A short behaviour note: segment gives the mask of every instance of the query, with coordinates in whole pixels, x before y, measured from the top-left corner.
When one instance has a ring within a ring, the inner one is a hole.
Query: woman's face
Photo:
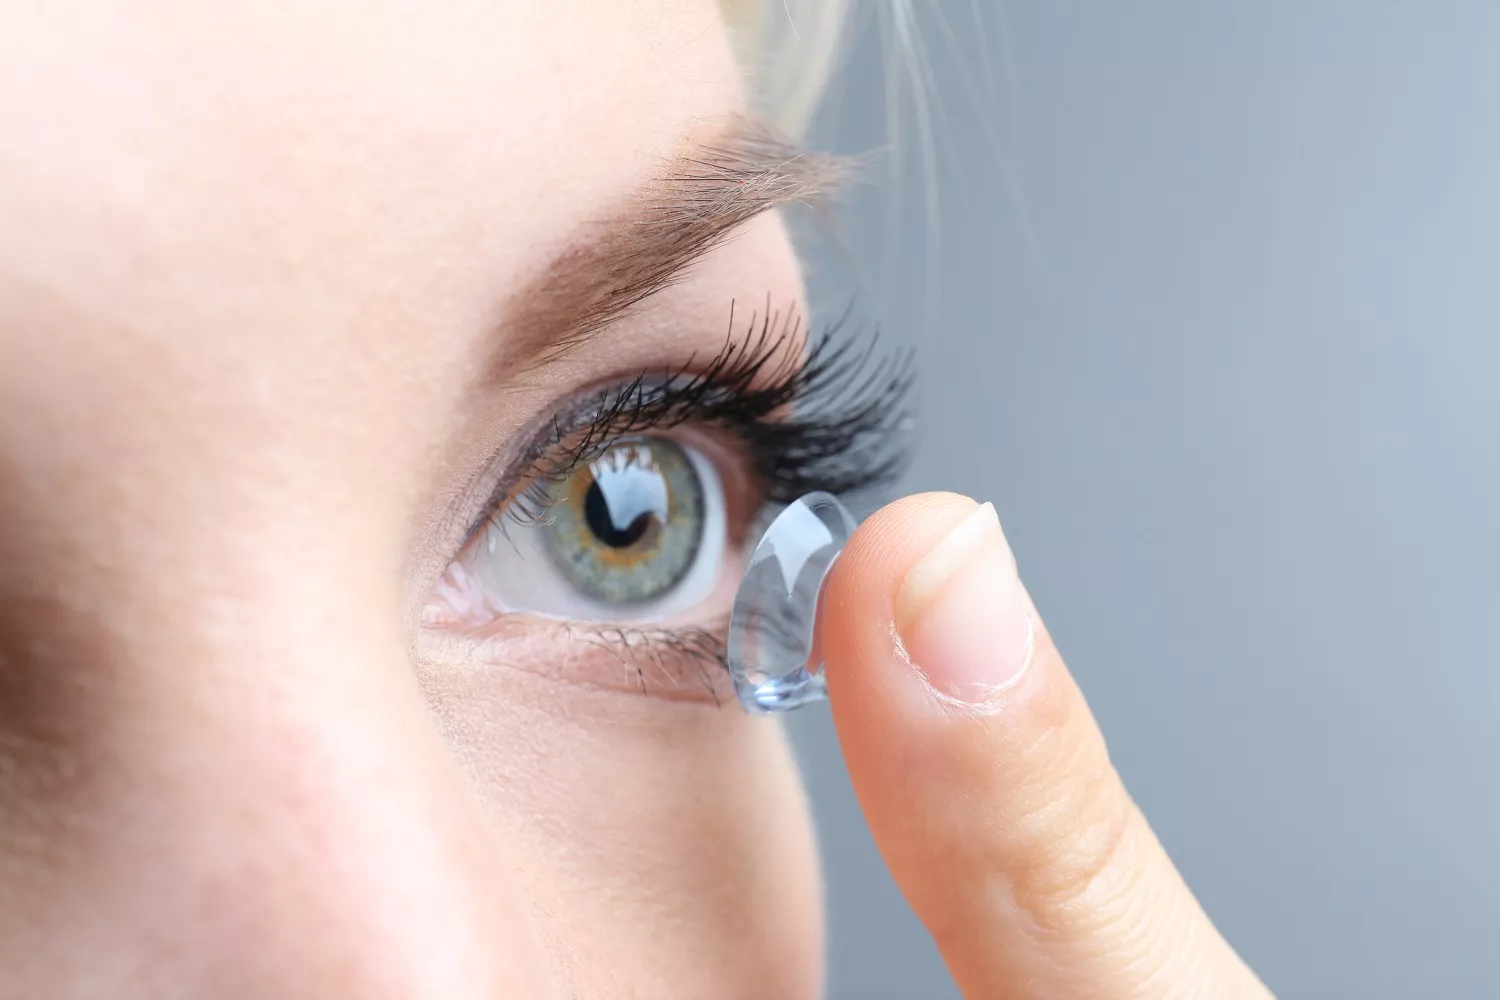
[[[761,476],[730,402],[776,376],[776,358],[732,389],[684,390],[685,381],[776,313],[762,354],[795,355],[799,274],[775,204],[807,195],[819,171],[754,126],[719,11],[710,0],[546,3],[92,5],[86,15],[39,3],[8,11],[0,30],[0,483],[0,979],[19,995],[141,997],[801,997],[820,989],[820,889],[806,808],[781,730],[736,710],[713,654]],[[716,379],[745,365],[718,357]]]

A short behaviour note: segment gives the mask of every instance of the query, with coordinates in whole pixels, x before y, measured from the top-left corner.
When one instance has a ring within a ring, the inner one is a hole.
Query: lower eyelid
[[[588,622],[572,622],[508,613],[472,630],[441,628],[424,630],[422,657],[473,670],[509,670],[541,679],[606,691],[721,706],[734,704],[733,687],[723,662],[727,618],[687,628],[633,628]]]

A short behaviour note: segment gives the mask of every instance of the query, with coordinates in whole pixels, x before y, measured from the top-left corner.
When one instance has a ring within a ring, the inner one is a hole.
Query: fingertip
[[[821,636],[831,699],[853,699],[856,691],[879,683],[891,689],[882,699],[892,707],[899,696],[909,723],[920,722],[923,706],[931,707],[932,698],[986,712],[1027,673],[1038,632],[1033,610],[1016,573],[1016,564],[993,506],[956,493],[936,492],[907,496],[882,508],[860,527],[836,563],[826,596]],[[863,683],[856,687],[851,680],[857,673]]]
[[[864,632],[887,637],[893,634],[897,597],[908,572],[981,505],[963,494],[937,491],[909,495],[889,503],[865,520],[851,537],[832,570],[825,595],[825,619],[822,626],[823,640],[830,652],[829,684],[837,684],[835,676],[848,658],[836,653],[859,647]]]
[[[820,633],[830,704],[847,763],[856,782],[878,796],[883,774],[909,741],[904,732],[932,715],[933,697],[912,666],[897,630],[897,600],[909,572],[982,505],[969,497],[947,491],[908,495],[885,506],[864,521],[839,556],[826,585]]]
[[[994,509],[959,494],[925,492],[889,503],[860,526],[836,561],[824,593],[821,634],[831,709],[850,778],[874,839],[908,901],[932,933],[961,989],[969,996],[1140,995],[1153,983],[1182,982],[1193,995],[1226,995],[1222,983],[1248,984],[1245,995],[1266,995],[1201,912],[1121,783],[1091,713],[1031,605]]]

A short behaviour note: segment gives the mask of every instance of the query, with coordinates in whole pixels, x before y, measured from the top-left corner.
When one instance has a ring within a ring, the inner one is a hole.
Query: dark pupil
[[[605,545],[616,549],[628,548],[641,540],[656,521],[665,521],[666,489],[661,476],[655,470],[638,465],[608,464],[602,462],[593,469],[595,478],[588,488],[584,501],[584,514],[589,529]]]

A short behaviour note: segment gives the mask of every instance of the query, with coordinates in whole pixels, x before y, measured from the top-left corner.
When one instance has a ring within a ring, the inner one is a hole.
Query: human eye
[[[499,655],[505,644],[544,638],[605,654],[604,675],[644,692],[690,688],[714,694],[716,675],[723,675],[728,610],[759,524],[781,507],[813,489],[856,497],[890,480],[901,466],[911,372],[909,355],[881,353],[877,345],[832,331],[805,344],[793,321],[765,320],[733,338],[707,362],[665,371],[645,371],[598,386],[558,405],[502,475],[458,554],[442,573],[423,612],[423,626],[473,642],[480,658]],[[555,670],[574,658],[548,657]]]

